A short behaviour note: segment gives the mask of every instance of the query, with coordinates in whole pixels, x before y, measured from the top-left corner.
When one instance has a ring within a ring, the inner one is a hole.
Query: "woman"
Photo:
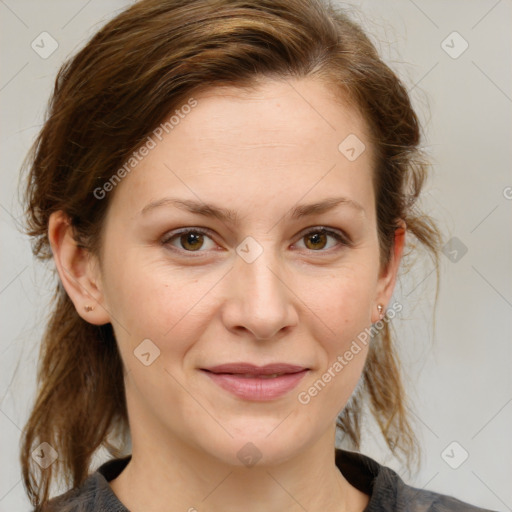
[[[394,471],[357,452],[335,449],[336,427],[359,448],[361,409],[365,398],[391,451],[411,462],[417,445],[405,412],[405,397],[388,324],[403,306],[391,298],[408,235],[422,243],[436,260],[440,236],[433,222],[414,208],[426,174],[419,150],[420,129],[405,88],[379,57],[365,34],[347,16],[324,3],[304,0],[222,1],[142,0],[112,20],[59,72],[48,118],[32,151],[26,197],[29,227],[37,257],[53,258],[59,277],[55,306],[43,341],[38,396],[24,432],[22,458],[25,485],[36,510],[169,511],[376,510],[482,510],[448,496],[408,486]],[[102,445],[115,457],[90,476],[90,459]],[[60,474],[69,479],[71,490],[49,502],[50,486]],[[123,452],[131,440],[131,454]]]

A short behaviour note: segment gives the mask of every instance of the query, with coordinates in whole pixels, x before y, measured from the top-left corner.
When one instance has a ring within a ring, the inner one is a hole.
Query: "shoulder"
[[[86,479],[81,485],[53,498],[42,508],[42,512],[91,512],[95,511],[110,512],[129,512],[122,504],[112,490],[108,482],[117,476],[124,468],[131,457],[126,457],[121,459],[113,459],[105,463]]]
[[[87,512],[95,510],[95,504],[98,493],[99,483],[96,473],[87,478],[80,486],[69,490],[58,496],[53,498],[42,508],[42,512]]]
[[[393,512],[399,510],[405,512],[496,512],[491,510],[477,507],[450,496],[432,491],[418,488],[407,485],[394,470],[377,462],[373,459],[360,453],[336,449],[336,464],[349,483],[370,496],[370,500],[364,512]]]
[[[399,507],[402,506],[402,510],[406,510],[412,512],[496,512],[489,509],[477,507],[448,495],[442,494],[435,492],[417,488],[407,485],[402,482],[403,485],[397,487],[399,490]]]

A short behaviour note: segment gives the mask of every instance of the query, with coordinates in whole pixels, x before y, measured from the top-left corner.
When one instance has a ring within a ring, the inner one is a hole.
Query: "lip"
[[[279,398],[295,388],[310,369],[301,366],[284,363],[275,363],[262,366],[256,366],[249,363],[229,363],[201,369],[213,382],[223,389],[242,399],[253,401],[267,401]],[[279,376],[272,376],[279,373]]]

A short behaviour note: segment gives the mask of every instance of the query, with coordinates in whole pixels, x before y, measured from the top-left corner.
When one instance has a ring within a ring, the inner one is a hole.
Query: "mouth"
[[[250,363],[241,362],[237,363],[228,363],[202,369],[217,374],[226,374],[247,375],[252,377],[257,376],[272,376],[296,373],[305,370],[310,369],[303,366],[284,363],[274,363],[261,366],[254,365]]]
[[[201,369],[211,380],[221,388],[242,399],[253,401],[267,401],[280,398],[296,387],[302,378],[309,372],[309,368],[285,363],[276,363],[263,366],[256,366],[249,363],[230,363]]]

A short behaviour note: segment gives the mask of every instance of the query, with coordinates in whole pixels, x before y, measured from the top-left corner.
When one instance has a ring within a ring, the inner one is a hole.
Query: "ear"
[[[80,316],[89,323],[96,325],[102,325],[110,322],[110,317],[103,304],[104,298],[101,288],[101,283],[98,263],[89,251],[79,246],[73,235],[72,227],[69,219],[62,210],[51,214],[49,220],[48,235],[54,259],[62,284]]]
[[[383,313],[384,315],[394,290],[405,243],[406,231],[406,225],[404,221],[400,221],[400,226],[395,231],[394,241],[389,262],[379,275],[375,305],[372,311],[372,323],[377,322],[381,317],[378,310],[378,303],[383,306]]]

